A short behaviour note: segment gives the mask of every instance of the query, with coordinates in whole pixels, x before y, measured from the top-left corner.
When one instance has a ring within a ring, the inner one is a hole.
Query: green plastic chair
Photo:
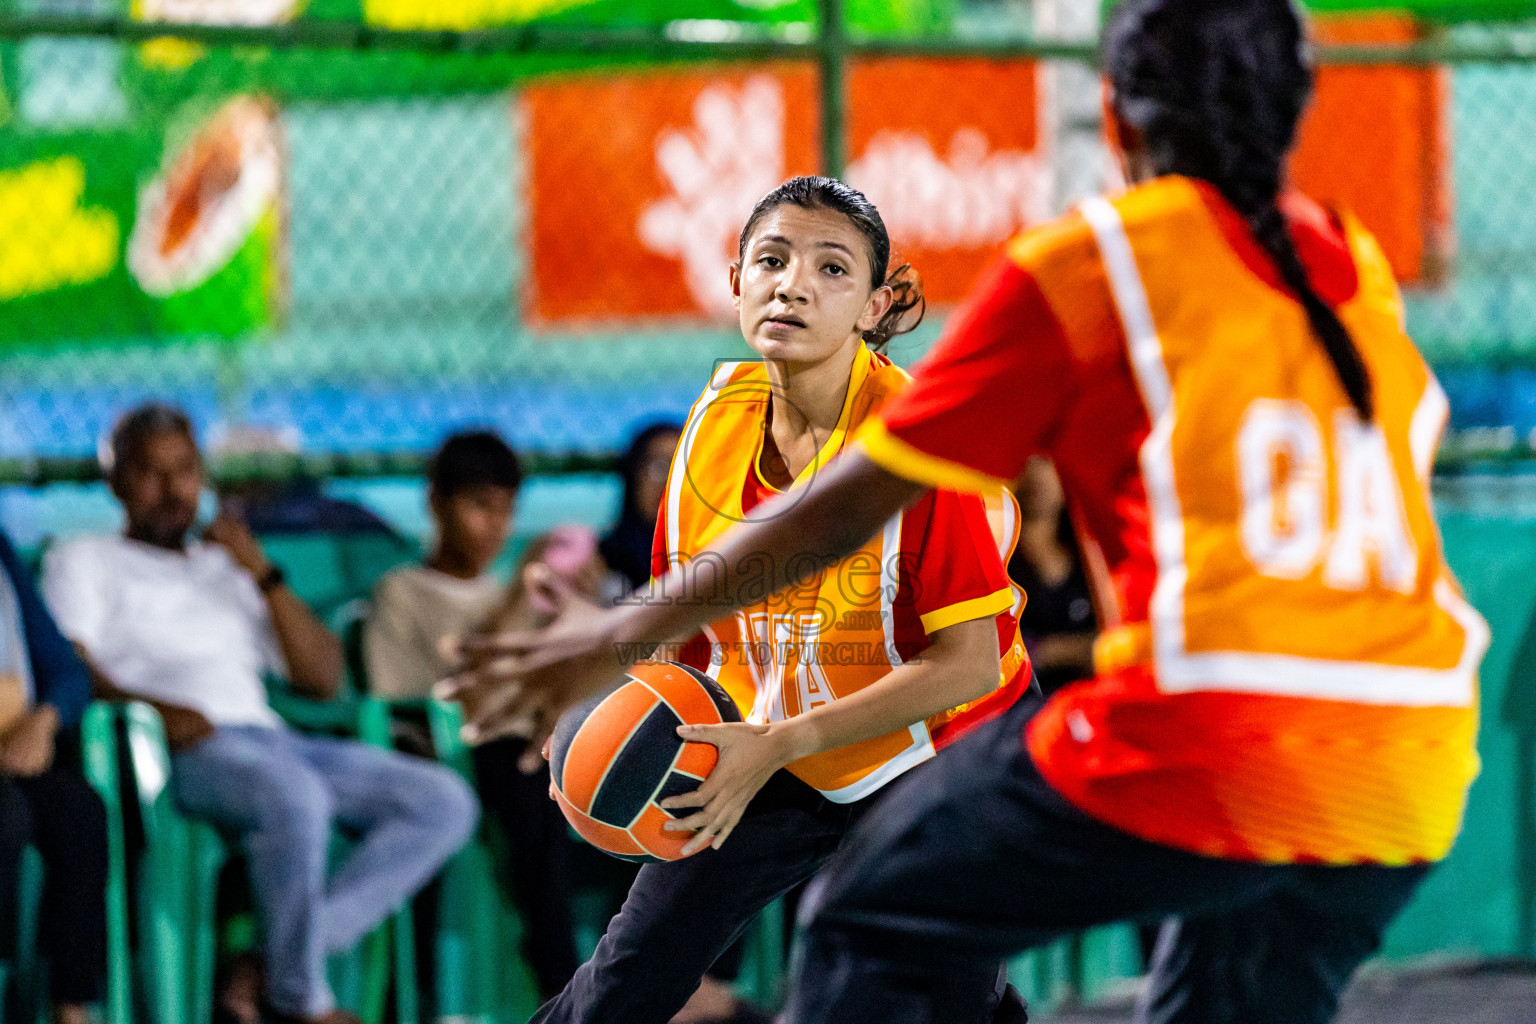
[[[87,779],[104,803],[107,812],[108,870],[106,901],[108,956],[104,1017],[106,1024],[131,1024],[133,1017],[132,988],[132,964],[129,937],[126,853],[122,811],[116,726],[120,709],[118,705],[94,701],[87,709],[82,724],[82,739],[84,770]]]
[[[1091,929],[1076,937],[1073,954],[1071,985],[1077,999],[1084,1004],[1093,1004],[1142,974],[1142,957],[1139,939],[1135,925],[1120,924]]]
[[[262,540],[269,557],[283,568],[295,593],[325,619],[330,619],[343,607],[370,592],[377,579],[392,568],[419,558],[419,546],[412,540],[393,534],[378,532],[353,533],[266,533]]]
[[[169,790],[170,759],[160,715],[150,706],[135,701],[122,709],[145,833],[145,847],[139,881],[141,976],[149,1018],[156,1024],[207,1024],[212,1019],[217,949],[216,903],[219,873],[230,855],[230,846],[212,825],[181,815]],[[364,940],[357,950],[331,958],[330,980],[340,1005],[351,1007],[369,1024],[383,1021],[389,972],[387,933],[383,927]]]
[[[354,599],[343,604],[332,614],[329,625],[342,641],[347,677],[347,690],[353,702],[353,715],[357,736],[361,741],[383,749],[393,749],[391,730],[391,709],[386,702],[366,696],[366,672],[363,659],[362,634],[369,606],[365,599]],[[394,984],[396,1024],[417,1024],[421,1017],[420,1001],[416,973],[416,938],[412,909],[409,903],[393,914],[389,924],[389,949],[385,956],[389,958]],[[384,985],[374,988],[382,1001]]]
[[[768,1010],[778,1010],[784,998],[786,978],[784,958],[786,945],[785,933],[786,925],[783,899],[775,901],[763,910],[747,934],[742,969],[735,987],[737,994]]]
[[[139,977],[149,1018],[157,1024],[206,1024],[212,1017],[217,940],[215,915],[218,875],[230,852],[223,838],[210,824],[183,816],[175,804],[169,785],[171,765],[162,719],[151,706],[134,701],[121,709],[146,844],[139,867],[138,890],[140,964]]]
[[[525,1020],[538,1008],[537,988],[521,958],[507,955],[519,947],[522,923],[497,878],[492,826],[483,820],[480,836],[451,859],[440,876],[437,929],[430,939],[435,970],[435,1014],[438,1020],[508,1024]],[[427,715],[436,757],[474,785],[472,761],[458,734],[459,722],[455,709],[430,700],[387,701],[362,695],[358,715],[360,735],[367,741],[383,747],[394,747],[390,726],[395,715],[404,712]],[[395,916],[396,1013],[400,1024],[415,1024],[421,1009],[415,986],[415,943],[409,908]],[[339,607],[330,620],[333,630],[342,638],[352,690],[365,695],[368,689],[362,637],[369,604],[359,599]]]
[[[387,946],[370,953],[369,962],[387,963],[394,982],[396,1024],[417,1024],[421,1017],[418,987],[416,981],[416,948],[415,929],[411,906],[409,902],[389,918]],[[363,742],[385,749],[392,749],[389,708],[383,702],[364,696],[358,700],[356,717],[358,738]],[[365,1021],[382,1020],[388,978],[379,979],[376,972],[369,989],[370,996],[378,1001],[378,1016],[364,1016]],[[378,941],[384,940],[384,929],[380,929],[371,940]]]
[[[525,1020],[539,1007],[538,989],[525,962],[514,952],[521,947],[523,925],[498,878],[495,845],[506,837],[496,837],[493,823],[483,820],[479,839],[465,847],[448,865],[442,877],[442,899],[436,946],[438,1017],[502,1024]],[[474,785],[472,756],[459,735],[463,722],[459,706],[431,700],[426,708],[436,756]]]

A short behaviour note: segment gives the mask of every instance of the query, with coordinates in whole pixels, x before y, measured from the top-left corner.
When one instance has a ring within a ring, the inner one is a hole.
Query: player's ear
[[[741,303],[741,265],[739,261],[730,264],[728,270],[733,307],[739,311]]]
[[[1118,118],[1115,108],[1115,91],[1108,77],[1103,77],[1100,83],[1100,109],[1104,140],[1113,156],[1117,159],[1123,157],[1123,151]]]
[[[890,309],[894,299],[894,290],[888,285],[881,285],[872,292],[855,326],[860,333],[866,332],[875,328]]]

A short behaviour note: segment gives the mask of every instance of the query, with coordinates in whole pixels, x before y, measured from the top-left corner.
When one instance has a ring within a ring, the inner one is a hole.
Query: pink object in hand
[[[584,526],[574,525],[563,525],[549,532],[547,544],[538,561],[567,583],[576,585],[578,573],[590,563],[597,553],[598,540],[594,532]],[[535,590],[529,592],[530,603],[539,611],[551,614],[558,611]]]

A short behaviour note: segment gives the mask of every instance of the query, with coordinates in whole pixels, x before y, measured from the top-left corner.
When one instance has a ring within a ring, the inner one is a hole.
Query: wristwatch
[[[256,582],[258,587],[262,593],[269,593],[274,589],[284,584],[286,580],[285,574],[281,567],[273,562]]]

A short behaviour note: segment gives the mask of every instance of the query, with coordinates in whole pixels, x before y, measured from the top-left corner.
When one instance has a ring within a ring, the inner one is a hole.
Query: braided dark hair
[[[863,339],[872,350],[879,351],[894,337],[914,330],[924,317],[925,303],[921,279],[908,263],[888,272],[891,250],[889,235],[878,210],[862,192],[836,179],[820,176],[799,176],[786,181],[762,197],[754,207],[739,236],[738,260],[744,258],[747,242],[759,222],[773,210],[783,205],[793,205],[804,209],[821,208],[837,212],[847,217],[866,239],[871,268],[872,290],[882,284],[893,289],[893,303],[876,326],[863,334]]]
[[[1140,132],[1154,172],[1199,178],[1215,186],[1246,221],[1257,242],[1273,260],[1284,283],[1300,301],[1353,406],[1364,421],[1373,418],[1373,393],[1368,371],[1346,327],[1312,287],[1277,203],[1286,161],[1302,113],[1311,94],[1314,75],[1303,24],[1290,0],[1125,0],[1114,10],[1103,38],[1103,66],[1113,88],[1116,115]]]

